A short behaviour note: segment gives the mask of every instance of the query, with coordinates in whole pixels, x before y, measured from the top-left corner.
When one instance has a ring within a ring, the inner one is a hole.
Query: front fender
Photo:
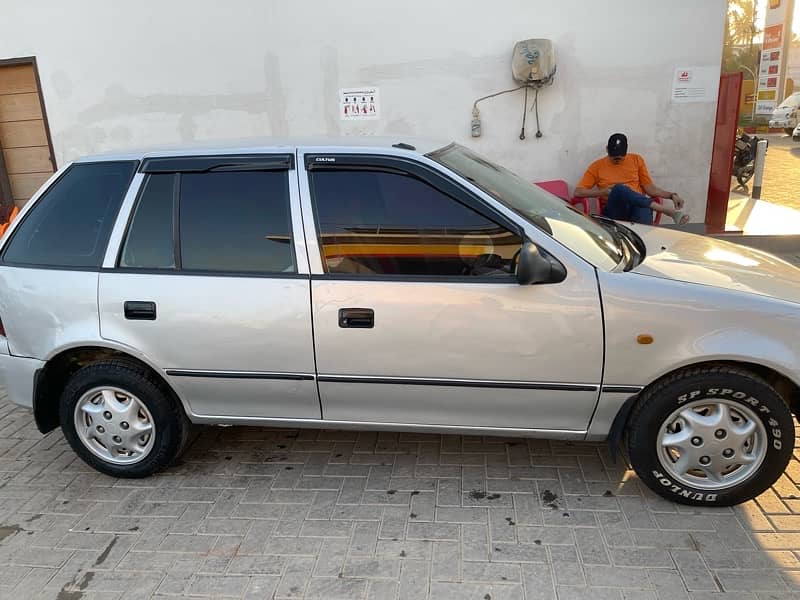
[[[599,279],[603,298],[606,338],[606,355],[603,385],[633,385],[646,386],[664,375],[680,368],[702,362],[723,361],[754,363],[771,369],[796,382],[800,381],[800,346],[794,341],[800,328],[800,305],[763,296],[707,286],[627,273],[599,273]],[[641,344],[639,338],[643,333],[653,338],[651,344]]]
[[[800,305],[753,294],[628,273],[598,273],[604,308],[606,352],[602,391],[586,439],[606,439],[630,394],[606,392],[620,386],[643,388],[664,376],[682,368],[709,362],[729,362],[754,364],[773,370],[796,384],[800,381],[800,347],[793,341],[800,328]],[[643,334],[652,336],[652,344],[641,344],[638,337]]]

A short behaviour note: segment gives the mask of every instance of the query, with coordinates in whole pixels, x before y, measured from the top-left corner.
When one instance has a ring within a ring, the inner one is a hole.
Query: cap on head
[[[627,137],[621,133],[613,133],[608,140],[607,149],[608,155],[611,157],[623,157],[627,155],[628,145]]]

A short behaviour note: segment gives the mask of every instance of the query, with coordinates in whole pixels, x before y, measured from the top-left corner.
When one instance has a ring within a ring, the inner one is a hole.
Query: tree
[[[726,15],[725,37],[723,50],[722,65],[724,72],[732,72],[743,71],[745,79],[753,79],[753,73],[757,72],[759,63],[760,45],[753,43],[753,39],[760,31],[756,24],[757,16],[756,0],[729,0]]]
[[[760,30],[756,25],[757,12],[755,0],[729,0],[726,18],[726,37],[725,44],[735,46],[748,45],[752,45],[754,37],[758,34]]]

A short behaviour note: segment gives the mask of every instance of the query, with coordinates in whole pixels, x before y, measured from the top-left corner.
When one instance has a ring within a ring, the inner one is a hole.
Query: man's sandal
[[[673,214],[671,215],[673,220],[676,225],[686,225],[689,221],[690,218],[689,215],[680,210],[675,210]]]

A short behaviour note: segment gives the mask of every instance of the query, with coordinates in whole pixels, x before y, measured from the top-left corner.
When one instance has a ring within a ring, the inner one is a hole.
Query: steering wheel
[[[505,272],[503,265],[503,260],[500,255],[493,253],[486,253],[478,255],[471,265],[466,265],[464,269],[464,274],[469,275],[481,275],[496,274],[500,272]]]
[[[512,275],[516,272],[517,265],[521,252],[521,246],[514,254],[512,257],[509,268]]]

